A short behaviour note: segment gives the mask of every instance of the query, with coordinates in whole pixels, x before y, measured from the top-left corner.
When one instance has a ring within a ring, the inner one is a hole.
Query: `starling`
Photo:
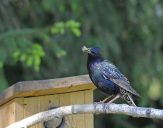
[[[128,80],[118,69],[118,68],[109,61],[104,59],[101,54],[100,49],[97,47],[88,48],[84,46],[82,47],[82,51],[88,53],[87,66],[88,71],[89,75],[90,78],[96,87],[103,92],[112,96],[112,98],[110,101],[107,100],[111,98],[109,97],[103,100],[103,102],[104,102],[108,101],[108,103],[112,103],[114,101],[119,98],[121,98],[126,101],[129,105],[136,106],[133,100],[133,97],[139,97],[140,95],[130,86],[130,82]]]

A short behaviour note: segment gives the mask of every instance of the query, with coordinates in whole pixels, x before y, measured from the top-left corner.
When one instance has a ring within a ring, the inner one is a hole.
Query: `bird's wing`
[[[106,60],[104,60],[100,65],[103,75],[105,79],[109,79],[110,80],[122,88],[134,95],[139,96],[140,96],[130,85],[130,83],[126,77],[117,69],[117,67],[108,61]]]

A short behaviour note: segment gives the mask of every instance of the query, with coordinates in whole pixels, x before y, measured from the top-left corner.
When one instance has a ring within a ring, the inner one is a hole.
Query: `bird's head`
[[[95,57],[100,58],[103,57],[101,55],[101,51],[99,47],[96,47],[88,48],[85,46],[83,46],[82,49],[82,51],[88,53],[89,56],[97,58]]]

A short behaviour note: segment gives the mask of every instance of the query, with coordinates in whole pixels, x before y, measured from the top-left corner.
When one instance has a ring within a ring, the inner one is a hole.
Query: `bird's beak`
[[[87,53],[91,53],[91,52],[90,48],[88,48],[85,46],[83,46],[82,49],[82,51]]]

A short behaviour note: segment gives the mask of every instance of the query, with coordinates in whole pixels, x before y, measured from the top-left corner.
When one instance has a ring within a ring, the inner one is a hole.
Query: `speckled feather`
[[[104,77],[105,78],[110,80],[114,83],[127,91],[136,96],[140,96],[130,85],[130,83],[126,77],[117,69],[117,67],[107,60],[105,60],[101,62],[100,61],[99,66],[100,70]]]

